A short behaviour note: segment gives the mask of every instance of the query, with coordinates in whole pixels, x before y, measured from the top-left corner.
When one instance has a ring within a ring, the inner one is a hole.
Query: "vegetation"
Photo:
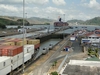
[[[53,69],[56,65],[58,63],[56,62],[58,61],[54,61],[52,64]]]
[[[44,23],[44,25],[50,25],[50,23]]]
[[[18,25],[22,25],[23,23],[23,19],[18,19],[17,21]],[[26,20],[24,20],[25,25],[30,25],[30,23]]]
[[[78,24],[91,25],[100,25],[100,17],[95,17],[95,18],[88,20],[84,21],[80,20],[75,20],[77,19],[66,21],[69,23],[73,23],[74,25],[77,21]]]
[[[6,25],[2,23],[0,23],[0,28],[2,29],[6,29]]]
[[[99,48],[89,48],[88,50],[88,54],[89,56],[93,56],[93,55],[97,57],[98,58],[99,58],[98,49]]]
[[[18,29],[22,27],[20,26],[17,27]]]
[[[0,24],[7,25],[14,25],[18,23],[15,21],[10,20],[2,18],[0,18]]]
[[[6,25],[22,25],[23,23],[23,19],[19,19],[16,21],[11,20],[2,18],[0,18],[0,28],[4,29],[5,27],[6,29]],[[26,19],[25,21],[25,25],[30,25],[30,24]]]
[[[55,71],[56,72],[51,72],[51,75],[57,75],[59,74]]]

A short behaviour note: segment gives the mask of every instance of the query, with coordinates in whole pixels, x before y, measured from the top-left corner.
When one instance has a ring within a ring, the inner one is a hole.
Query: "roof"
[[[88,58],[85,60],[90,61],[100,61],[100,59],[94,56],[95,57]]]

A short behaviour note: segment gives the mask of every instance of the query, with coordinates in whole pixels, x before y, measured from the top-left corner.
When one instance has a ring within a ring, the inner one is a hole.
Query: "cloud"
[[[12,4],[10,5],[18,4],[22,4],[23,2],[23,0],[0,0],[0,4]],[[49,0],[24,0],[26,4],[45,4],[49,2]]]
[[[53,3],[57,5],[66,5],[66,2],[63,0],[52,0]]]
[[[7,1],[3,0],[0,0],[0,4],[8,4],[12,5],[17,4],[22,4],[23,1],[21,0],[5,0]]]
[[[27,0],[26,1],[26,3],[30,3],[39,4],[46,4],[50,1],[48,0],[29,0],[31,1]]]
[[[9,11],[14,12],[18,12],[18,9],[16,7],[9,5],[5,5],[1,4],[0,6],[0,10],[3,11]]]
[[[89,1],[91,2],[82,4],[86,7],[98,10],[100,10],[100,4],[95,0],[91,0]]]

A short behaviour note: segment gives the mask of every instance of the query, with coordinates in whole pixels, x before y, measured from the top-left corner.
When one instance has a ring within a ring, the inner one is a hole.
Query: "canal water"
[[[59,32],[60,33],[72,33],[77,30],[81,30],[86,29],[90,31],[96,30],[94,29],[96,28],[100,29],[100,26],[94,25],[79,25],[81,26],[75,25],[70,25],[74,28],[73,29],[69,29]],[[54,31],[54,26],[52,25],[34,25],[32,26],[26,26],[29,28],[38,28],[36,29],[46,27],[47,29],[40,31],[43,32],[47,32],[49,28],[49,31]],[[18,26],[7,26],[7,28],[16,28]]]
[[[61,41],[61,39],[51,39],[47,41],[42,43],[40,46],[40,48],[38,54],[36,56],[37,59],[42,53],[43,48],[46,48],[44,47],[49,48],[49,45],[52,44],[53,46],[57,44],[57,43]]]
[[[91,31],[95,30],[95,28],[99,28],[100,30],[100,26],[93,25],[95,26],[91,25],[93,26],[89,25],[91,26],[85,25],[78,26],[74,25],[73,27],[72,25],[73,29],[68,29],[63,31],[57,32],[60,33],[64,34],[62,33],[66,34],[70,34],[77,30],[81,30],[85,29]],[[49,44],[53,44],[54,45],[60,41],[60,39],[52,39],[50,40],[49,40],[41,44],[40,50],[37,56],[37,57],[42,53],[42,49],[45,47],[49,47]],[[38,31],[41,32],[45,32],[45,34],[48,30],[49,29],[51,30],[49,31],[54,31],[54,26],[52,25],[34,25],[32,26],[28,26],[26,27],[32,28],[36,28],[47,27],[47,29],[46,30]],[[78,53],[81,52],[81,47],[76,46],[79,45],[79,42],[74,43],[76,42],[74,42],[72,46],[74,49],[75,50],[74,53]],[[7,37],[12,37],[15,38],[13,37],[17,38],[19,37],[22,38],[23,36],[23,34],[19,34],[21,35],[9,36]],[[27,33],[28,34],[25,36],[30,36],[36,34],[34,33]],[[8,28],[10,28],[9,25]],[[13,25],[13,27],[14,27],[14,26]],[[77,44],[76,45],[76,43],[77,43]]]

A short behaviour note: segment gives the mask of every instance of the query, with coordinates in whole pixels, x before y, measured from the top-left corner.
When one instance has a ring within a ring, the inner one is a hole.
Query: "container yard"
[[[24,46],[23,44],[23,40],[22,39],[14,38],[5,38],[1,40],[0,41],[0,61],[1,59],[0,64],[0,73],[1,75],[5,75],[13,73],[13,75],[17,73],[16,71],[18,71],[15,69],[20,68],[21,71],[22,67],[23,61],[24,59],[24,64],[25,64],[31,60],[33,60],[33,57],[36,52],[37,48],[38,50],[40,46],[40,40],[34,39],[25,39],[24,42]],[[23,60],[23,56],[24,54],[24,58]]]

